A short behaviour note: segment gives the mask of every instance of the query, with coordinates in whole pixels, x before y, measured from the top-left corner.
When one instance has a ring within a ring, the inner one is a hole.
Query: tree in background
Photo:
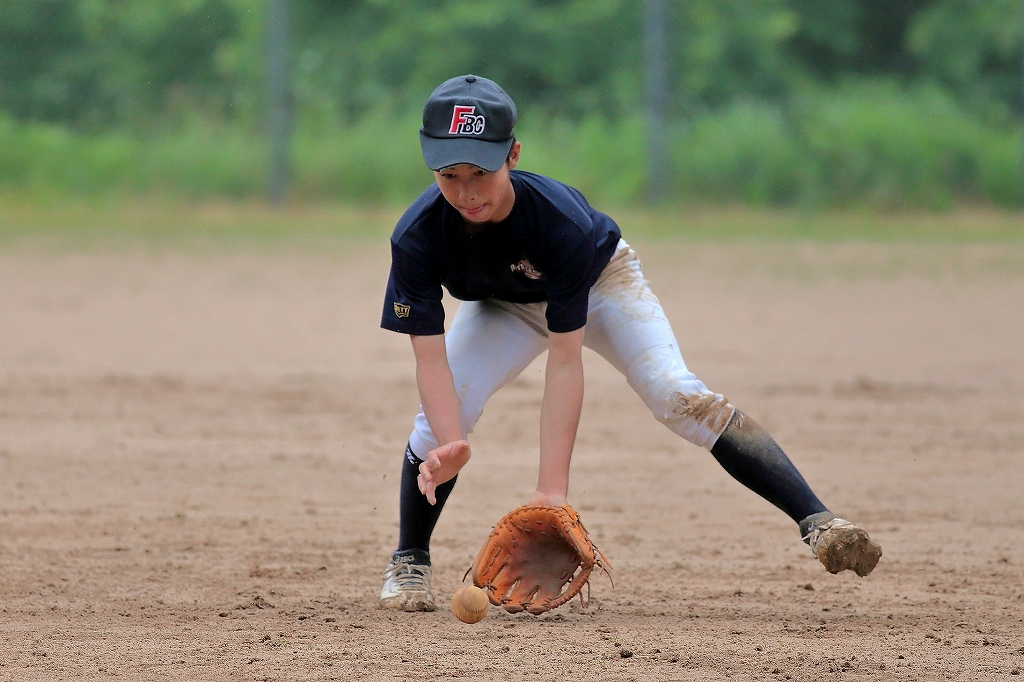
[[[1004,119],[1017,115],[1024,104],[1022,89],[1022,41],[1024,9],[1020,0],[987,0],[980,2],[969,0],[937,0],[919,14],[907,34],[907,49],[918,65],[921,75],[934,79],[950,90],[969,108]]]
[[[418,107],[432,87],[454,73],[477,72],[501,82],[525,108],[540,107],[556,117],[580,118],[596,113],[614,120],[633,112],[642,94],[641,0],[298,0],[294,2],[294,80],[299,110],[345,123],[381,109]],[[690,0],[670,4],[671,112],[684,117],[725,106],[739,98],[781,101],[809,83],[825,87],[852,78],[934,79],[971,104],[1014,110],[1020,101],[1021,0],[762,0]],[[120,125],[184,108],[225,116],[262,98],[265,0],[0,0],[0,109],[19,119],[61,121],[90,126]]]
[[[955,195],[1018,202],[1023,0],[667,0],[669,149],[676,195],[779,203],[852,201],[860,195],[943,203]],[[429,90],[453,74],[473,72],[498,80],[521,106],[524,133],[536,135],[537,162],[593,192],[624,201],[636,197],[642,150],[643,63],[642,34],[643,0],[292,0],[291,81],[295,108],[298,183],[313,195],[377,196],[352,179],[361,166],[400,167],[416,147],[404,139],[385,149],[387,131],[411,129]],[[259,183],[233,167],[252,167],[267,122],[266,0],[0,0],[0,142],[11,148],[18,129],[41,122],[94,135],[118,136],[120,147],[163,144],[179,179],[200,156],[226,180],[210,183],[243,194]],[[40,152],[27,146],[20,155],[0,149],[0,177],[28,167]],[[189,154],[182,144],[161,141],[192,134]],[[60,140],[40,134],[37,142],[59,150]],[[235,160],[213,157],[231,141]],[[607,185],[611,168],[622,178],[618,187]],[[410,174],[406,194],[422,180]]]
[[[134,0],[130,2],[91,2],[68,0],[0,0],[0,108],[16,119],[61,122],[92,129],[115,125],[136,125],[155,117],[162,122],[169,115],[188,109],[216,111],[231,105],[230,91],[225,91],[226,76],[217,63],[218,50],[238,32],[237,11],[224,0]]]

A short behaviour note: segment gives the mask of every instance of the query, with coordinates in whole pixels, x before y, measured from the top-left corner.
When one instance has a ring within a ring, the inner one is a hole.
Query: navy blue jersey
[[[619,228],[610,217],[591,208],[579,191],[546,177],[520,171],[510,171],[516,200],[510,213],[503,222],[492,224],[473,236],[467,232],[460,213],[446,201],[435,184],[429,188],[410,206],[398,223],[391,238],[392,264],[384,305],[381,327],[413,335],[435,335],[444,333],[444,311],[442,305],[442,285],[458,300],[480,300],[490,298],[519,303],[547,301],[547,329],[557,333],[579,330],[586,322],[589,290],[607,264],[620,238]]]

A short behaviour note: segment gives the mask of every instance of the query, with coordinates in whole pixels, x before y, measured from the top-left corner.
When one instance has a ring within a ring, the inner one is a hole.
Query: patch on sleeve
[[[409,317],[412,308],[408,305],[406,305],[395,302],[393,305],[393,307],[395,314],[398,318],[405,318]]]

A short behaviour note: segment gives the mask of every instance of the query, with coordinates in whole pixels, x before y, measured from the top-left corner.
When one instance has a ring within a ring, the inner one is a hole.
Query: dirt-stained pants
[[[664,311],[643,276],[638,257],[623,240],[590,292],[584,345],[597,352],[618,369],[660,422],[688,441],[710,450],[733,417],[734,409],[721,395],[713,393],[688,370]],[[461,303],[446,337],[446,351],[460,405],[463,436],[471,433],[490,395],[519,375],[548,346],[544,303],[517,304],[490,299]],[[421,459],[438,446],[421,407],[409,443],[413,452]]]

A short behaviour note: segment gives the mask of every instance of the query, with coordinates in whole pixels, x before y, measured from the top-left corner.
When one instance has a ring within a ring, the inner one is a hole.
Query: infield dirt
[[[418,400],[408,339],[377,328],[388,264],[386,244],[353,240],[311,249],[58,250],[20,245],[0,251],[0,680],[74,679],[191,680],[469,679],[542,680],[1010,680],[1024,669],[1024,246],[634,243],[696,375],[770,429],[831,510],[866,527],[885,549],[880,565],[869,578],[827,574],[799,539],[795,523],[731,479],[708,453],[684,442],[656,423],[614,369],[588,351],[585,407],[573,464],[570,500],[613,565],[615,585],[597,575],[589,609],[575,603],[541,617],[492,611],[478,625],[461,624],[445,607],[495,520],[528,497],[535,479],[542,364],[536,363],[492,399],[472,440],[475,451],[440,521],[432,547],[439,611],[425,615],[378,610],[379,575],[396,540],[398,466]]]

